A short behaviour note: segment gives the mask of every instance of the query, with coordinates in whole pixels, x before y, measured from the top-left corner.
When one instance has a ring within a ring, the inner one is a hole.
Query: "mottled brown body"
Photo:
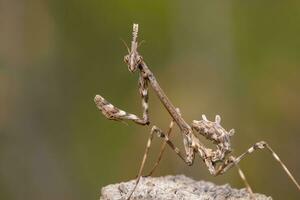
[[[116,107],[99,95],[96,95],[94,100],[98,108],[106,118],[113,120],[131,120],[136,123],[142,125],[149,125],[150,123],[148,113],[148,85],[150,85],[172,118],[169,128],[166,135],[160,128],[154,126],[152,127],[147,144],[141,166],[138,175],[135,187],[128,197],[130,199],[140,179],[141,175],[148,153],[154,133],[156,133],[158,137],[163,138],[165,142],[162,146],[158,159],[150,174],[152,174],[159,162],[164,151],[165,146],[167,143],[183,161],[188,165],[192,165],[196,154],[198,154],[208,168],[209,172],[214,176],[222,174],[234,166],[237,167],[240,176],[244,182],[249,192],[252,193],[252,191],[244,175],[244,174],[238,166],[238,163],[247,155],[258,149],[268,149],[276,160],[279,162],[284,170],[300,191],[300,186],[290,172],[277,155],[266,142],[262,141],[256,143],[245,152],[236,158],[233,156],[227,156],[232,152],[231,148],[230,137],[234,135],[234,130],[226,131],[221,125],[221,117],[217,114],[214,121],[209,121],[204,114],[201,120],[195,120],[189,125],[183,118],[180,112],[171,102],[158,83],[154,75],[150,70],[143,59],[137,51],[138,45],[137,39],[138,33],[138,24],[133,24],[133,37],[130,51],[128,48],[128,55],[124,56],[124,60],[127,65],[130,72],[134,72],[139,70],[139,90],[142,100],[143,115],[141,119],[135,114],[128,113]],[[169,138],[173,127],[173,121],[177,124],[182,134],[185,153],[185,155],[177,148]],[[207,139],[213,142],[217,146],[213,149],[209,148],[202,144],[197,136],[198,133]]]

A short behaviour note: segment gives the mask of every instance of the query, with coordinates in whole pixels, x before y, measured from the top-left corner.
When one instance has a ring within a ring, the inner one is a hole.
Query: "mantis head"
[[[138,46],[137,38],[138,36],[138,24],[133,24],[133,38],[131,43],[131,47],[130,51],[129,48],[126,44],[124,41],[124,43],[128,51],[128,55],[124,56],[124,61],[128,66],[128,70],[131,72],[135,72],[140,64],[141,64],[142,60],[142,58],[139,54],[137,50]]]
[[[137,51],[137,42],[132,42],[131,46],[131,50],[130,52],[128,47],[127,46],[128,54],[129,55],[124,56],[124,61],[127,65],[128,66],[128,70],[131,72],[135,72],[140,64],[141,64],[142,60],[142,56],[139,55]]]

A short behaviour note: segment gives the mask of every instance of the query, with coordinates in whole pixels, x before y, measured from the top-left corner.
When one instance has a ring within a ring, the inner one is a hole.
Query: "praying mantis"
[[[143,58],[138,51],[139,44],[137,39],[138,35],[138,24],[133,24],[133,37],[130,50],[127,46],[128,54],[124,57],[124,61],[127,65],[129,71],[133,73],[138,71],[139,75],[138,86],[139,84],[139,91],[142,101],[143,114],[141,118],[134,114],[125,111],[116,107],[100,95],[96,95],[94,99],[96,106],[107,119],[120,121],[129,120],[141,125],[150,125],[148,110],[149,109],[148,100],[148,87],[150,85],[165,108],[172,118],[167,132],[162,131],[158,126],[152,126],[141,165],[139,170],[134,188],[130,193],[127,199],[131,198],[140,180],[142,173],[148,154],[154,134],[163,139],[164,143],[162,144],[159,156],[149,175],[153,174],[161,159],[167,144],[188,166],[192,165],[197,154],[207,167],[210,174],[214,176],[223,174],[234,166],[237,167],[240,176],[250,194],[254,194],[243,172],[238,165],[243,158],[257,150],[264,149],[268,150],[276,161],[280,164],[285,172],[300,191],[300,186],[294,177],[269,144],[264,141],[257,142],[246,151],[237,157],[230,155],[232,151],[230,138],[234,135],[234,129],[227,131],[221,124],[221,118],[218,114],[213,121],[209,121],[204,114],[201,120],[193,120],[190,125],[185,121],[181,114],[179,109],[174,106],[161,88],[153,73],[146,64]],[[169,139],[174,123],[178,126],[182,135],[185,154]],[[216,145],[215,149],[209,148],[204,145],[197,136],[198,133]]]

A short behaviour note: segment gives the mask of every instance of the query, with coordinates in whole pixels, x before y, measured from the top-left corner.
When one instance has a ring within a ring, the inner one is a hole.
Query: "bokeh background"
[[[127,1],[75,0],[71,1],[51,0],[0,0],[0,161],[0,199],[73,199],[98,199],[101,186],[134,178],[139,167],[150,128],[139,126],[130,122],[126,124],[106,120],[96,108],[93,101],[94,94],[101,94],[117,106],[133,113],[141,114],[140,98],[137,91],[137,74],[130,74],[122,60],[126,50],[120,39],[130,42],[133,22],[140,24],[140,39],[147,41],[139,48],[141,53],[173,103],[180,108],[185,119],[189,122],[200,117],[204,113],[212,120],[217,113],[224,117],[222,122],[226,129],[235,128],[236,133],[232,140],[236,156],[258,140],[266,140],[280,156],[298,180],[300,180],[300,161],[299,154],[300,132],[299,124],[300,114],[300,1],[294,1],[177,1]],[[244,170],[254,190],[272,196],[276,199],[299,199],[299,192],[268,152],[261,151],[253,154],[239,164]],[[234,187],[244,187],[235,168],[222,176],[216,177],[210,176],[206,167],[197,159],[193,167],[188,167],[168,148],[155,176],[171,174],[185,174],[197,180],[203,179],[220,184],[230,183]],[[151,122],[165,130],[168,126],[170,118],[154,94],[150,91],[150,108]],[[149,170],[155,161],[161,141],[155,137],[145,172]],[[178,128],[173,138],[178,146],[183,147]]]

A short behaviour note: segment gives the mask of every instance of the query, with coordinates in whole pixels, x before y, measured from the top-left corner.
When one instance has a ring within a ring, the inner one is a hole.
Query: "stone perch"
[[[200,181],[196,181],[183,175],[175,175],[177,176],[153,177],[141,178],[140,182],[131,199],[134,200],[250,200],[251,198],[248,192],[244,189],[236,189],[232,188],[227,184],[219,186],[214,184],[210,182]],[[133,188],[135,183],[135,179],[130,181],[106,186],[101,189],[101,195],[100,200],[125,200],[128,195]],[[255,200],[272,200],[272,198],[261,194],[254,194]]]

